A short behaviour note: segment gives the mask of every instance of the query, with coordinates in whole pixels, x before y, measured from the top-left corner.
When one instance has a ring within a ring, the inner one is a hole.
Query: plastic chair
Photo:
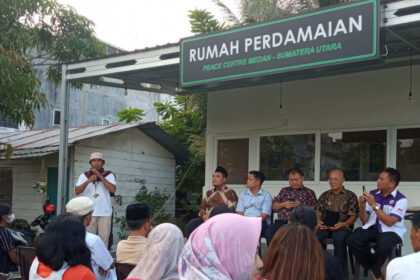
[[[122,280],[126,279],[135,266],[136,265],[124,263],[120,263],[116,262],[115,265],[117,277],[117,280]]]
[[[398,244],[393,246],[391,256],[389,256],[388,261],[389,261],[396,257],[401,257],[402,246],[402,242]],[[360,264],[355,257],[355,261],[354,278],[356,280],[358,280],[360,275]],[[369,242],[368,247],[370,250],[375,248],[376,246],[376,242]],[[366,277],[368,273],[368,272],[365,268],[364,270],[364,276]]]
[[[347,246],[346,247],[346,251],[347,251],[346,255],[346,259],[344,271],[344,276],[347,280],[349,278],[349,274],[348,263],[350,260],[350,265],[353,276],[355,273],[355,269],[353,257]],[[332,245],[334,244],[334,240],[331,238],[327,238],[323,240],[322,245],[324,248],[325,250],[327,246],[328,245]]]
[[[35,247],[24,247],[20,246],[16,249],[18,249],[18,256],[20,264],[22,280],[29,280],[29,274],[30,268],[34,259],[36,256],[36,252]]]

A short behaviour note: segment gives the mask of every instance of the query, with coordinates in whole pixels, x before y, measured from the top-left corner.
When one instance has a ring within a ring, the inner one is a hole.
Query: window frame
[[[393,143],[392,149],[390,151],[391,163],[392,163],[391,167],[399,168],[396,166],[397,162],[397,142],[398,144],[397,135],[397,130],[400,129],[420,129],[420,122],[419,124],[403,125],[391,126],[390,130],[391,130],[390,136]],[[399,186],[412,186],[420,183],[420,179],[419,181],[400,181]]]
[[[111,123],[111,122],[110,118],[106,118],[102,117],[101,120],[101,125],[110,125]],[[104,121],[108,121],[108,124],[104,124]]]
[[[320,138],[319,130],[304,130],[300,131],[285,131],[279,132],[261,133],[257,135],[258,139],[258,154],[256,158],[257,164],[257,170],[260,170],[261,166],[260,164],[261,144],[261,138],[268,136],[284,136],[305,135],[312,134],[315,136],[315,140],[314,163],[314,180],[308,180],[304,179],[305,182],[319,182],[320,166],[317,167],[317,163],[320,158],[320,150],[317,143],[319,136]],[[266,180],[265,182],[273,184],[273,183],[288,184],[288,180]]]
[[[256,131],[252,133],[233,135],[235,134],[228,134],[221,136],[216,136],[209,134],[213,140],[213,144],[212,171],[217,167],[218,140],[240,139],[249,138],[249,170],[260,170],[260,143],[261,137],[268,136],[301,135],[302,134],[315,134],[314,180],[309,181],[305,179],[305,183],[310,186],[328,185],[328,180],[320,180],[321,166],[321,133],[357,132],[381,130],[386,130],[386,146],[385,150],[386,154],[386,167],[392,167],[396,168],[397,142],[397,129],[416,128],[420,129],[420,123],[411,124],[382,126],[361,127],[343,128],[338,128],[310,130],[308,129],[284,131]],[[371,184],[376,181],[346,181],[344,185],[352,186],[373,185]],[[272,186],[284,186],[288,185],[288,181],[284,180],[267,180],[265,184]],[[420,181],[401,181],[399,186],[409,186],[418,185]],[[234,186],[243,186],[243,184],[228,184]]]
[[[388,167],[392,166],[390,164],[390,144],[391,146],[390,139],[390,135],[391,127],[388,127],[382,126],[380,127],[376,127],[354,128],[338,129],[324,130],[320,130],[319,135],[319,157],[318,161],[319,165],[319,174],[318,172],[319,179],[319,183],[328,183],[328,180],[320,180],[321,170],[321,134],[328,133],[337,133],[354,132],[373,131],[384,130],[386,133],[385,164],[385,168]],[[346,181],[345,184],[350,185],[360,185],[360,183],[369,182],[375,182],[373,181]]]
[[[253,148],[252,137],[251,133],[246,135],[232,135],[220,136],[214,137],[213,145],[213,149],[215,152],[213,155],[213,167],[211,171],[211,174],[217,168],[218,156],[218,142],[221,140],[229,140],[244,139],[248,139],[248,171],[253,170],[252,166],[253,156]],[[234,187],[238,187],[246,185],[246,178],[244,178],[244,183],[242,184],[237,184],[229,183],[229,179],[228,178],[227,185]]]
[[[61,123],[61,109],[53,109],[52,124],[55,127],[59,127]],[[59,112],[60,116],[60,121],[57,125],[55,122],[56,117],[55,119],[56,112]]]

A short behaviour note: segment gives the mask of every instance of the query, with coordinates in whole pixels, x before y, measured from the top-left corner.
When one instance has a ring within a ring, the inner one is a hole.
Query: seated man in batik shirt
[[[223,205],[227,207],[234,212],[237,206],[238,198],[235,191],[229,188],[225,185],[227,181],[228,173],[224,167],[218,166],[215,171],[212,178],[212,183],[214,187],[212,190],[207,191],[205,196],[201,202],[199,214],[199,218],[193,219],[187,224],[185,228],[186,236],[188,239],[190,235],[196,228],[209,219],[210,214],[214,207],[219,205]]]

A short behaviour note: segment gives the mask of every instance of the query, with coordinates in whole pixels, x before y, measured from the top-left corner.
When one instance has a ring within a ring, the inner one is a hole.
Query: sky
[[[161,45],[168,43],[174,43],[178,42],[180,38],[191,36],[188,14],[188,10],[199,9],[205,9],[211,12],[218,20],[223,21],[223,13],[221,9],[210,0],[58,0],[60,3],[72,6],[78,13],[92,20],[95,24],[95,31],[97,37],[105,42],[124,49],[128,51]],[[223,3],[229,7],[237,16],[239,12],[238,7],[239,0],[223,0]]]

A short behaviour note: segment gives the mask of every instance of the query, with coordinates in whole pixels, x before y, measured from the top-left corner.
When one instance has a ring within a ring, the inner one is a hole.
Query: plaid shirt
[[[344,222],[351,216],[358,216],[359,210],[358,198],[354,192],[347,190],[343,187],[342,191],[339,194],[335,195],[331,189],[321,194],[318,200],[318,202],[315,208],[318,216],[324,217],[325,211],[327,210],[336,212],[340,212],[339,222]],[[350,227],[353,228],[353,225]]]
[[[289,198],[293,198],[297,201],[301,202],[302,204],[313,208],[316,203],[316,197],[314,191],[306,187],[302,186],[301,188],[295,190],[291,187],[286,187],[281,189],[280,193],[274,198],[273,203],[279,203],[284,202],[289,200]],[[290,215],[293,209],[281,208],[278,212],[278,220],[283,221],[290,221]]]

